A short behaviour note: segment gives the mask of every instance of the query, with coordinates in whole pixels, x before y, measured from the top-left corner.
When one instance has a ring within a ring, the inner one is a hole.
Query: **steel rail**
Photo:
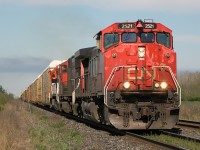
[[[200,125],[200,122],[188,120],[179,120],[180,122],[191,123]]]
[[[200,129],[200,122],[193,121],[187,120],[178,120],[180,121],[176,124],[179,126],[192,127],[190,128]]]
[[[180,150],[185,150],[187,149],[183,148],[173,145],[169,144],[159,141],[154,140],[146,137],[142,136],[141,135],[130,132],[126,132],[127,135],[134,137],[147,142],[152,143],[156,145],[161,148],[168,149],[169,150],[170,149],[175,150],[173,149]]]
[[[161,133],[165,135],[167,135],[173,137],[182,139],[191,141],[195,142],[200,143],[200,139],[190,137],[178,134],[166,131],[162,130],[161,129]]]

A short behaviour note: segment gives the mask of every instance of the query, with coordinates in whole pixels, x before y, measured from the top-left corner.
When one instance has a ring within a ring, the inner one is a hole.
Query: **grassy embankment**
[[[186,71],[184,72],[180,72],[178,75],[178,80],[182,89],[182,102],[180,114],[180,119],[192,120],[196,121],[200,121],[200,87],[199,89],[200,81],[200,72],[190,72]]]
[[[196,121],[200,121],[200,101],[182,101],[182,104],[180,108],[181,108],[180,111],[180,117],[179,117],[180,119],[191,120]]]
[[[81,149],[84,139],[82,135],[79,132],[72,129],[68,129],[65,125],[66,125],[65,120],[61,116],[57,116],[53,114],[48,114],[48,112],[37,109],[38,108],[29,107],[29,105],[19,100],[14,100],[13,95],[1,91],[0,94],[0,150],[21,150],[30,149],[28,150],[34,149],[41,150],[60,149],[58,150],[65,149]]]
[[[28,129],[29,136],[31,140],[31,142],[34,146],[34,148],[43,150],[48,149],[81,149],[81,145],[83,144],[83,136],[77,131],[68,129],[65,125],[65,121],[61,117],[57,117],[45,114],[42,112],[35,109],[33,109],[31,114],[27,112],[27,115],[31,115],[34,119],[35,121],[30,123],[33,125]]]
[[[14,99],[12,94],[8,94],[2,87],[1,85],[0,88],[0,150],[12,149],[12,144],[9,144],[13,142],[13,138],[12,136],[13,130],[16,130],[12,127],[16,126],[14,114],[14,112],[10,110],[11,108],[9,104],[7,103],[10,103],[11,99]]]
[[[182,90],[182,101],[200,101],[200,87],[199,89],[200,81],[200,72],[192,72],[184,71],[186,72],[182,72],[178,73],[178,77],[177,77]]]
[[[48,114],[48,112],[43,111],[36,108],[31,108],[31,112],[28,105],[28,104],[22,102],[18,100],[13,100],[4,105],[4,109],[0,113],[0,122],[1,126],[0,131],[0,150],[13,149],[13,150],[34,149],[41,150],[52,149],[81,149],[81,145],[83,144],[83,136],[77,131],[69,129],[65,126],[65,120],[61,116],[57,116],[54,114]]]
[[[6,101],[7,98],[5,94],[4,96],[4,94],[0,92],[0,111],[3,110],[5,103],[6,105],[7,99]]]

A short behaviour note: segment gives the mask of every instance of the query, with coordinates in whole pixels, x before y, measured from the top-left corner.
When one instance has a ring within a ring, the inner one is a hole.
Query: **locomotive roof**
[[[76,59],[77,58],[88,57],[92,51],[96,46],[92,47],[89,47],[80,49],[77,51],[76,51],[74,55]]]
[[[162,32],[162,30],[165,31],[171,32],[172,30],[164,25],[158,22],[153,22],[153,20],[149,21],[150,20],[146,21],[139,20],[135,22],[118,22],[114,23],[109,26],[108,26],[99,32],[96,34],[100,34],[101,32],[102,31],[112,30],[115,31],[121,31],[119,30],[123,31],[127,29],[133,29],[137,28],[137,23],[140,22],[142,23],[144,29],[146,30],[150,29],[148,30],[152,30]],[[130,28],[128,27],[123,28],[122,25],[133,25]],[[145,28],[145,25],[152,25],[152,29],[151,27]]]

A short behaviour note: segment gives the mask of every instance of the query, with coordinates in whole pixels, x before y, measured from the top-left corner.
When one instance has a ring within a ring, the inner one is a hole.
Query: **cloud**
[[[138,1],[128,0],[121,1],[123,0],[110,0],[102,1],[104,0],[99,1],[89,0],[62,0],[0,0],[0,3],[12,3],[30,5],[55,5],[59,6],[74,5],[80,5],[89,6],[95,8],[110,10],[121,11],[128,11],[133,10],[138,11],[138,10],[147,12],[150,11],[158,12],[159,11],[164,12],[168,11],[170,13],[174,12],[179,13],[188,13],[199,12],[200,6],[200,1],[198,0],[192,0],[188,1],[178,0],[174,1],[170,0],[166,1],[166,0],[142,0]]]
[[[17,72],[26,73],[39,73],[41,72],[48,66],[51,61],[50,59],[44,58],[29,57],[25,58],[0,58],[0,73],[19,73]]]
[[[14,95],[19,96],[21,91],[25,90],[26,87],[35,80],[36,77],[48,66],[51,61],[51,60],[44,58],[31,57],[28,57],[24,58],[0,58],[0,85],[2,85],[9,93],[13,93]]]
[[[20,96],[20,93],[25,90],[28,86],[29,85],[32,83],[39,74],[37,73],[24,73],[26,72],[18,73],[13,72],[11,73],[4,73],[0,72],[0,85],[2,85],[5,90],[6,88],[7,92],[12,93],[16,96]]]

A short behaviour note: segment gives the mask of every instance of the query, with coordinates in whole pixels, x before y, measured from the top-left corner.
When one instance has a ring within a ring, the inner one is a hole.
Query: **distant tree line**
[[[10,93],[6,93],[8,92],[0,85],[0,112],[3,108],[3,107],[7,101],[12,100],[14,99],[14,95]]]
[[[6,91],[0,84],[0,93],[6,93]]]
[[[179,72],[177,77],[182,90],[182,100],[183,100],[200,101],[200,72],[196,72],[182,71],[183,72]]]

